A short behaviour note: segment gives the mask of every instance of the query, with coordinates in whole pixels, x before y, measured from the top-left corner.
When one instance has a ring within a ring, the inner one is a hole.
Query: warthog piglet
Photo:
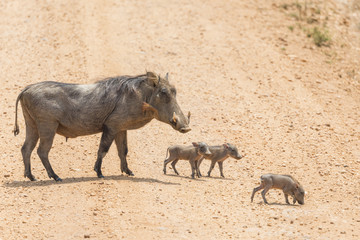
[[[166,173],[166,165],[170,162],[172,162],[172,166],[174,171],[178,176],[179,174],[176,169],[175,166],[178,160],[188,160],[190,163],[192,171],[192,178],[194,178],[195,174],[195,170],[198,177],[200,177],[200,175],[198,169],[198,160],[202,157],[211,154],[211,153],[207,144],[203,142],[194,142],[193,141],[192,146],[180,146],[178,145],[169,147],[167,150],[167,154],[169,151],[169,156],[168,158],[166,153],[166,158],[164,162],[164,166],[163,171],[165,175]]]
[[[218,163],[219,168],[221,177],[224,177],[223,170],[223,163],[228,157],[232,157],[236,159],[240,159],[246,155],[243,156],[238,153],[238,149],[233,145],[229,143],[228,143],[218,146],[211,146],[209,147],[211,154],[209,155],[204,155],[198,162],[198,168],[204,158],[212,161],[211,162],[210,168],[208,172],[208,176],[210,176],[211,172],[213,169],[216,163]],[[201,172],[200,175],[201,177]]]
[[[260,186],[253,189],[253,192],[251,198],[251,202],[253,202],[253,199],[256,192],[262,189],[264,189],[261,193],[263,199],[266,204],[268,204],[267,199],[266,201],[265,195],[270,189],[274,188],[283,190],[284,196],[285,196],[285,200],[287,204],[290,204],[288,198],[289,195],[293,197],[293,204],[295,204],[297,200],[300,205],[304,204],[304,200],[305,192],[303,188],[298,181],[291,176],[289,175],[266,174],[261,176],[261,182]]]

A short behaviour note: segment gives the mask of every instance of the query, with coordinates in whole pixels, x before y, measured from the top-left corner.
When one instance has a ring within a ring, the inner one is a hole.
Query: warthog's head
[[[151,72],[147,72],[147,76],[150,83],[154,86],[155,90],[152,95],[148,103],[154,110],[156,112],[155,117],[158,120],[168,124],[172,126],[176,130],[182,133],[190,132],[189,124],[190,119],[190,111],[187,118],[184,115],[177,102],[176,97],[176,91],[175,87],[170,84],[168,80],[168,74],[163,78]]]
[[[223,145],[227,151],[229,156],[230,156],[236,159],[241,159],[243,156],[238,153],[238,151],[237,147],[229,143],[225,143],[227,144],[223,144]]]
[[[294,204],[297,200],[299,204],[303,205],[304,203],[305,192],[302,186],[298,183],[296,183],[294,194],[295,199],[294,200]]]
[[[206,143],[202,142],[192,142],[193,146],[197,148],[197,153],[201,155],[206,156],[211,155],[211,152],[208,145]]]

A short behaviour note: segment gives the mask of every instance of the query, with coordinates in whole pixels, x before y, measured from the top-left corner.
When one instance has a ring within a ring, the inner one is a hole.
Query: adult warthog
[[[104,177],[101,170],[102,160],[115,140],[121,162],[121,171],[129,175],[134,175],[128,167],[126,156],[128,152],[127,143],[127,130],[140,128],[148,123],[154,118],[168,124],[181,133],[185,133],[192,130],[188,127],[190,115],[186,119],[176,100],[176,89],[168,82],[168,73],[164,79],[152,72],[147,72],[146,74],[137,76],[122,76],[105,79],[93,84],[84,85],[53,82],[42,82],[27,86],[19,95],[16,101],[16,106],[14,136],[20,133],[17,121],[17,112],[18,100],[21,104],[26,126],[26,138],[21,150],[25,168],[24,176],[34,182],[35,178],[31,172],[30,156],[40,137],[40,142],[37,152],[47,172],[49,177],[57,181],[62,181],[54,172],[49,162],[48,155],[56,133],[66,137],[70,138],[102,132],[101,139],[94,168],[99,178]]]

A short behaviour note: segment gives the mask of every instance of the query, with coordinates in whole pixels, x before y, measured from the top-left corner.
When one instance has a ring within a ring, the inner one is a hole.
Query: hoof
[[[133,172],[129,169],[128,169],[125,171],[128,176],[134,176]]]
[[[104,177],[101,171],[97,171],[97,177],[100,178],[104,178]]]
[[[134,175],[130,169],[126,168],[127,169],[121,169],[122,174],[124,172],[129,176],[134,176]]]
[[[37,181],[37,180],[34,176],[30,175],[32,176],[26,176],[28,177],[30,181]]]
[[[62,179],[59,177],[55,178],[54,178],[56,182],[62,182]]]
[[[25,179],[26,177],[29,178],[30,181],[36,181],[35,177],[30,173],[26,173],[25,171],[24,175]]]

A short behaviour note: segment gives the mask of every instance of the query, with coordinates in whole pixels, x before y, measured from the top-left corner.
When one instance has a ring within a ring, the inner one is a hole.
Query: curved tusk
[[[173,118],[172,119],[175,124],[177,121],[176,113],[174,111],[173,113]]]

